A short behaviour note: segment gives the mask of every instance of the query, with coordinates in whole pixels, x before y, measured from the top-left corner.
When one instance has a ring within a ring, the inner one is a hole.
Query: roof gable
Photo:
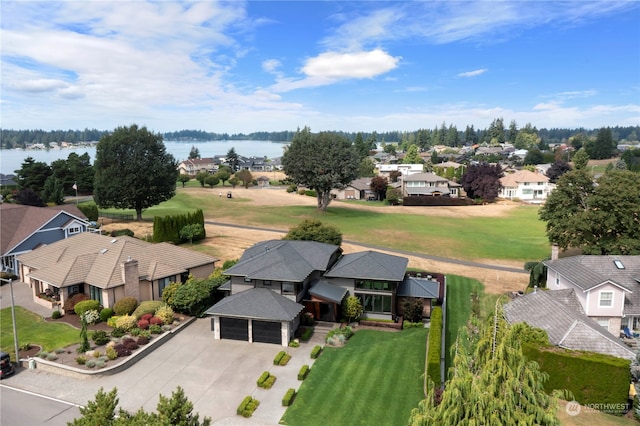
[[[549,269],[556,272],[579,288],[585,291],[589,291],[599,286],[608,282],[615,285],[623,287],[632,292],[640,293],[638,285],[640,281],[640,256],[620,255],[612,255],[596,256],[585,255],[581,256],[574,256],[553,260],[547,260],[543,262]],[[616,266],[616,261],[625,267],[622,269]]]
[[[206,311],[205,314],[275,321],[291,321],[297,317],[304,308],[304,306],[295,302],[268,289],[262,288],[253,288],[224,298]]]
[[[366,251],[343,255],[329,271],[324,274],[326,277],[337,278],[346,278],[365,279],[395,281],[399,282],[403,280],[405,275],[408,259],[403,257],[385,254],[373,251]]]

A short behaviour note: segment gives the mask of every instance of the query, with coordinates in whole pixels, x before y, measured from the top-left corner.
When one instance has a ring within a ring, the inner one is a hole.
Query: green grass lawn
[[[317,219],[337,227],[343,234],[344,239],[391,248],[460,259],[500,259],[526,261],[543,259],[548,255],[549,245],[545,232],[544,222],[538,220],[538,206],[524,206],[516,208],[507,217],[478,217],[454,218],[405,214],[391,214],[353,209],[336,202],[331,204],[324,213],[313,206],[281,206],[259,209],[249,209],[246,205],[248,198],[219,198],[215,189],[204,194],[179,187],[175,197],[143,212],[143,219],[152,220],[154,216],[165,216],[203,209],[206,220],[224,220],[231,217],[234,223],[275,228],[286,230],[297,225],[304,219]],[[120,210],[110,209],[104,211],[134,214],[132,210]],[[386,206],[391,212],[394,206]],[[301,197],[295,193],[290,197]]]
[[[303,382],[292,406],[288,408],[280,423],[299,426],[300,425],[401,425],[406,424],[412,409],[417,407],[419,401],[423,399],[423,375],[425,363],[426,329],[409,329],[399,333],[369,330],[359,330],[343,348],[325,347],[324,351],[314,364],[307,379]]]
[[[46,322],[38,315],[17,305],[15,309],[18,339],[20,345],[28,343],[40,346],[46,351],[50,351],[73,344],[80,342],[80,331],[67,324],[59,323]],[[13,336],[13,326],[11,312],[11,308],[5,308],[0,310],[0,345],[2,350],[11,354],[13,360],[15,360],[15,354]]]

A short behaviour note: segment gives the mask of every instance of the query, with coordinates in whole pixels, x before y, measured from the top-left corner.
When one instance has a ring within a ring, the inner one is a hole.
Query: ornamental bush
[[[270,375],[271,374],[267,371],[264,371],[261,375],[257,381],[257,385],[258,387],[262,387],[263,383],[267,380]]]
[[[149,323],[153,325],[157,325],[161,326],[165,324],[163,320],[163,319],[153,316],[149,321]]]
[[[88,324],[93,324],[97,323],[100,319],[100,315],[98,311],[99,310],[92,310],[94,309],[84,312],[81,317],[83,317],[85,322]]]
[[[310,370],[309,366],[306,364],[299,369],[298,376],[297,375],[298,380],[302,381],[303,380],[306,378]]]
[[[84,300],[75,304],[74,308],[74,312],[79,316],[90,310],[99,310],[100,308],[100,302],[96,300]]]
[[[250,396],[246,396],[237,409],[237,414],[241,415],[246,418],[251,417],[253,413],[257,408],[260,404],[258,400],[254,399]]]
[[[427,369],[427,374],[432,381],[437,389],[441,384],[441,371],[440,364],[442,328],[442,307],[434,307],[434,308],[431,314],[430,326],[428,338]]]
[[[172,324],[173,322],[175,313],[171,307],[165,304],[161,306],[155,311],[154,316],[161,319],[163,322],[163,324]]]
[[[107,357],[109,360],[113,360],[117,358],[118,356],[117,352],[115,349],[115,347],[108,347],[105,352]]]
[[[85,294],[81,293],[77,293],[65,301],[64,306],[65,313],[69,313],[74,310],[76,304],[82,301],[87,300],[90,298]]]
[[[144,320],[149,321],[153,316],[153,314],[149,313],[147,313],[143,315],[139,318],[142,320]]]
[[[145,345],[149,343],[149,338],[145,336],[142,335],[138,337],[137,340],[138,345]]]
[[[164,302],[157,300],[151,300],[149,301],[144,301],[139,304],[134,310],[133,314],[136,318],[141,319],[143,315],[148,314],[153,315],[156,310],[161,306],[164,305]]]
[[[93,333],[92,337],[92,341],[93,340],[95,344],[99,346],[107,344],[110,340],[110,338],[107,332],[103,330],[97,330]]]
[[[294,388],[289,388],[287,392],[285,394],[282,400],[282,405],[285,406],[290,406],[295,398],[296,393]]]
[[[125,314],[125,315],[120,316],[116,322],[116,327],[122,329],[126,331],[136,327],[136,320],[135,316]]]
[[[102,322],[108,322],[108,321],[114,314],[114,312],[112,308],[103,308],[100,312],[100,317]]]
[[[136,299],[132,297],[126,297],[119,300],[115,303],[113,308],[116,315],[131,315],[135,310],[138,305],[138,303]]]
[[[322,348],[320,345],[316,345],[313,349],[310,354],[310,358],[315,359],[317,359],[321,352],[322,352]]]
[[[142,319],[138,321],[137,320],[137,324],[138,328],[144,330],[148,328],[149,326],[149,321]]]
[[[155,325],[149,325],[149,332],[152,334],[162,334],[163,331],[161,326],[153,324]]]
[[[62,313],[60,311],[56,310],[57,311],[53,311],[52,316],[51,318],[55,320],[60,318],[62,317]]]
[[[280,365],[280,363],[282,359],[286,354],[286,352],[284,351],[280,351],[275,357],[273,361],[273,364],[276,365]]]

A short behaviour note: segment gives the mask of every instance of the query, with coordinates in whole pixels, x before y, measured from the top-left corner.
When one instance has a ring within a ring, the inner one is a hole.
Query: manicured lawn
[[[17,305],[15,309],[18,339],[20,345],[27,343],[34,344],[42,347],[43,350],[50,351],[76,343],[80,343],[80,331],[67,324],[59,323],[46,322],[38,315]],[[0,310],[0,345],[3,351],[11,353],[14,360],[14,347],[11,308],[5,308]]]
[[[326,347],[314,364],[307,379],[303,382],[292,406],[288,408],[280,423],[292,425],[405,425],[412,409],[417,407],[419,401],[423,399],[423,375],[425,363],[426,329],[409,329],[399,333],[369,330],[359,330],[343,348]]]
[[[231,199],[221,198],[213,193],[203,195],[187,188],[178,188],[175,198],[143,211],[143,219],[152,220],[155,215],[162,216],[203,209],[207,220],[230,221],[247,225],[260,226],[286,230],[299,224],[302,220],[312,218],[337,227],[343,234],[344,239],[386,247],[453,258],[474,260],[483,258],[525,261],[542,259],[547,256],[549,249],[544,223],[538,219],[538,206],[520,206],[504,217],[478,217],[456,218],[402,214],[390,214],[352,209],[333,202],[324,213],[311,206],[278,206],[256,209],[246,208],[248,199],[236,198]],[[130,213],[135,212],[111,209],[106,211]],[[301,197],[292,193],[290,197]],[[391,211],[393,206],[387,206]]]

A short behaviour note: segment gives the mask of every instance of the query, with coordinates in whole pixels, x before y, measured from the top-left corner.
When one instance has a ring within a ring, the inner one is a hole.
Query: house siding
[[[207,264],[209,265],[198,266],[200,267],[191,268],[189,271],[190,274],[197,278],[201,278],[203,279],[207,278],[213,273],[214,269],[214,264]]]
[[[597,317],[622,317],[625,296],[623,291],[619,288],[610,284],[606,284],[593,289],[589,292],[588,303],[585,312],[588,316]],[[612,307],[599,307],[600,294],[603,292],[611,292],[613,295]]]

